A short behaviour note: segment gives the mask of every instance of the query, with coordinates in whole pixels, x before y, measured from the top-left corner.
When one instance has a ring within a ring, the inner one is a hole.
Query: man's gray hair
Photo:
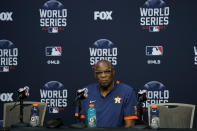
[[[113,69],[114,68],[112,64],[110,64],[112,63],[106,60],[101,60],[97,62],[94,67],[94,70],[96,70],[97,66],[101,63],[105,63],[110,67]]]

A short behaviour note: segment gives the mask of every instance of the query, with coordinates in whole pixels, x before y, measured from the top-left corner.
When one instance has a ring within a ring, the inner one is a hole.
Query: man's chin
[[[108,89],[109,85],[108,83],[102,83],[101,82],[100,87],[104,89]]]

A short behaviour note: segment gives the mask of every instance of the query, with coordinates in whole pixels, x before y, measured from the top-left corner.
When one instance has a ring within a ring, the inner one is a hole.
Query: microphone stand
[[[23,111],[24,107],[23,102],[24,98],[22,97],[20,97],[22,95],[19,95],[19,97],[20,104],[16,104],[18,100],[17,100],[13,106],[10,110],[11,111],[16,107],[19,105],[20,105],[20,115],[19,116],[20,122],[15,124],[11,125],[11,127],[16,127],[14,128],[19,127],[27,127],[30,125],[28,123],[24,123],[23,120]]]
[[[143,129],[150,127],[147,125],[148,124],[144,122],[143,117],[143,102],[139,101],[138,100],[137,107],[137,115],[139,119],[137,120],[136,121],[136,125],[132,128]]]
[[[81,117],[82,106],[81,105],[81,99],[78,97],[77,96],[75,100],[77,104],[76,104],[78,108],[78,112],[77,123],[75,124],[73,124],[69,127],[74,128],[85,128],[86,126],[82,120]]]
[[[138,113],[139,121],[143,121],[143,102],[138,102],[137,105],[138,109]]]
[[[145,121],[143,119],[143,103],[146,102],[147,98],[146,96],[146,92],[142,92],[141,94],[140,91],[137,95],[137,115],[139,119],[137,120],[136,121],[136,125],[132,128],[143,129],[148,128],[149,127],[147,123],[145,123]]]

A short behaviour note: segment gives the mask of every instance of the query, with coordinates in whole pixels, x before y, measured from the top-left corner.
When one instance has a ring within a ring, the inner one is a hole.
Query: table
[[[71,128],[66,127],[56,128],[51,129],[53,128],[38,127],[40,128],[36,127],[35,128],[31,127],[25,127],[23,128],[10,128],[6,130],[4,130],[0,129],[0,131],[129,131],[127,130],[132,131],[141,131],[139,130],[148,131],[157,131],[157,130],[149,129],[141,129],[129,128],[125,129],[127,128],[85,128],[81,129]],[[165,128],[161,129],[163,128],[159,129],[161,131],[197,131],[197,129],[182,129],[184,128],[177,129],[179,128],[173,129],[166,129],[168,128],[163,129]]]

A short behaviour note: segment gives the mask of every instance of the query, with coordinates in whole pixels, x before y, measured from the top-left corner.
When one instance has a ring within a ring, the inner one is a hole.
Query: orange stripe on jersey
[[[136,116],[126,116],[128,117],[124,117],[124,120],[137,119],[139,118]]]

